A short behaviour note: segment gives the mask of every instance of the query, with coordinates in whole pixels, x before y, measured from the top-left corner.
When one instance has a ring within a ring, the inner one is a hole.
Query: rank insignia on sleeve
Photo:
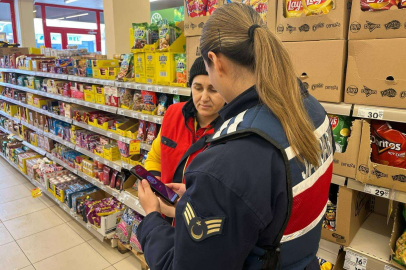
[[[204,240],[212,236],[217,235],[222,233],[223,226],[224,222],[224,218],[222,217],[208,218],[204,219],[197,216],[191,204],[188,201],[183,212],[183,216],[190,236],[194,241],[199,242]]]

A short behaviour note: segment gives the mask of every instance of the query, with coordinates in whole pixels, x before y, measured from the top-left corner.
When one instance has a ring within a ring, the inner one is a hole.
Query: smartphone
[[[140,180],[146,179],[149,183],[153,191],[159,195],[167,202],[173,205],[178,197],[178,193],[177,195],[173,190],[169,188],[159,180],[156,178],[144,168],[142,166],[138,165],[137,165],[130,170],[130,172]]]

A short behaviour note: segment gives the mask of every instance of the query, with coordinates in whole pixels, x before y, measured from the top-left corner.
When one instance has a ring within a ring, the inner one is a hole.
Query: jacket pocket
[[[177,147],[177,143],[174,141],[166,137],[162,136],[161,137],[161,143],[167,146],[172,148],[176,148]]]

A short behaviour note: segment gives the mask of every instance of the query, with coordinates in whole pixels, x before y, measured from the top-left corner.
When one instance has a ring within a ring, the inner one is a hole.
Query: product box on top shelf
[[[345,95],[344,102],[351,104],[361,104],[387,107],[406,108],[406,80],[404,74],[406,67],[406,54],[387,48],[403,48],[406,43],[406,38],[397,38],[393,39],[355,40],[348,41],[348,58]]]
[[[290,54],[297,76],[300,78],[307,88],[310,94],[320,101],[333,102],[338,103],[343,101],[343,94],[345,82],[345,70],[347,54],[347,41],[343,40],[327,40],[323,41],[291,42],[284,42],[283,44],[287,49]],[[321,62],[319,57],[313,57],[316,55],[330,55],[322,60]]]
[[[369,205],[370,195],[365,193],[350,189],[344,186],[339,186],[337,197],[337,201],[332,201],[332,205],[327,205],[327,210],[325,214],[321,236],[324,239],[345,246],[349,245],[360,227],[367,217],[369,213]],[[336,207],[333,206],[336,202]]]
[[[406,151],[405,147],[406,143],[406,131],[405,124],[387,123],[386,121],[368,120],[362,120],[362,131],[358,161],[358,165],[356,179],[364,183],[401,191],[406,192],[406,161],[405,157]]]
[[[282,41],[326,40],[335,39],[343,40],[347,39],[348,29],[348,23],[350,12],[349,0],[328,0],[324,1],[304,0],[286,0],[284,1],[278,1],[277,13],[276,34]]]
[[[195,36],[193,37],[187,37],[186,40],[186,45],[187,63],[187,67],[188,75],[190,70],[190,69],[196,59],[201,56],[200,45],[200,36]]]
[[[403,0],[353,0],[352,5],[348,38],[352,40],[367,39],[378,39],[406,38],[406,26],[405,28],[406,20],[406,2]]]

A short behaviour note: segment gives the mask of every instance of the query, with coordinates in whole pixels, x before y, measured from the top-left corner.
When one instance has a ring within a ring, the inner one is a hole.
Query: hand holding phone
[[[163,199],[167,202],[174,206],[175,202],[179,196],[175,192],[160,181],[140,165],[137,165],[130,170],[130,172],[140,180],[144,179],[148,181],[153,191]]]

